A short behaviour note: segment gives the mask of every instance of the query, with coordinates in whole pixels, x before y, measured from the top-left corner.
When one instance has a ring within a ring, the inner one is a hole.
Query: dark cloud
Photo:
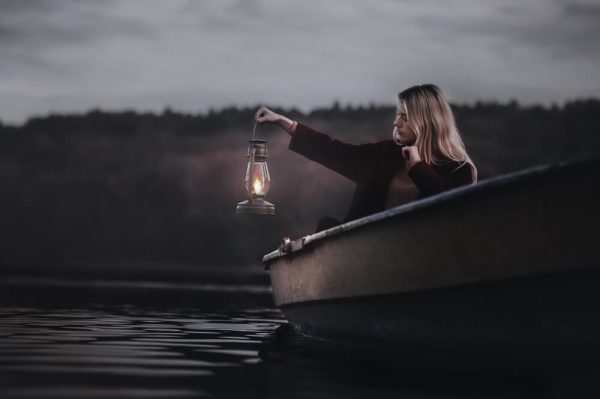
[[[0,0],[0,7],[4,13],[5,12],[11,13],[20,12],[24,10],[46,11],[53,8],[55,6],[56,2],[45,0],[31,0],[27,1],[19,0]]]
[[[239,34],[254,35],[258,38],[278,34],[288,34],[292,32],[308,32],[317,33],[327,28],[327,17],[329,13],[327,3],[320,4],[318,8],[311,7],[311,3],[284,3],[272,0],[238,0],[227,2],[204,2],[189,0],[179,8],[180,15],[191,21],[199,31],[214,34],[234,35]]]
[[[511,47],[519,47],[528,46],[536,52],[544,52],[548,58],[577,57],[598,59],[600,52],[600,41],[596,38],[600,37],[600,6],[588,4],[557,2],[549,2],[545,4],[522,2],[522,4],[503,4],[495,6],[489,17],[483,18],[466,14],[425,15],[418,18],[418,23],[423,26],[438,39],[450,43],[464,37],[474,38],[478,36],[496,43],[499,51],[510,51]]]
[[[552,50],[550,54],[559,57],[567,56],[599,59],[600,51],[600,16],[600,6],[596,5],[571,2],[559,2],[553,7],[555,12],[546,20],[539,21],[535,29],[524,29],[520,32],[515,32],[518,38],[525,40],[536,46],[544,46]]]
[[[42,0],[19,1],[15,0],[0,0],[0,72],[6,77],[30,75],[33,79],[45,76],[48,79],[66,79],[83,73],[80,66],[58,56],[53,53],[70,47],[74,55],[78,48],[91,47],[106,40],[120,40],[127,38],[151,39],[154,34],[153,28],[142,21],[117,15],[111,14],[111,9],[118,4],[117,0],[96,1],[90,0],[64,0],[60,1]]]
[[[569,3],[565,3],[564,8],[565,14],[571,16],[588,19],[594,19],[597,23],[600,19],[600,4],[591,4]]]
[[[115,6],[117,0],[108,0],[100,2],[91,0],[65,0],[61,1],[43,0],[22,1],[10,0],[0,0],[0,43],[4,46],[28,46],[32,48],[47,48],[55,45],[84,44],[117,36],[129,36],[152,37],[154,30],[142,21],[110,14],[110,9]]]

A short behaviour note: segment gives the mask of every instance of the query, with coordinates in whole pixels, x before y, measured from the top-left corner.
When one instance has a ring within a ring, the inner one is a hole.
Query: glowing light
[[[253,183],[253,189],[254,193],[260,195],[264,194],[263,191],[263,185],[261,181],[257,178],[256,178]]]

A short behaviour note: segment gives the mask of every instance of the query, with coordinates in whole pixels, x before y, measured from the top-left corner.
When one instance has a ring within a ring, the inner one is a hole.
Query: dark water
[[[107,397],[144,398],[215,397],[240,398],[361,398],[498,398],[581,397],[589,392],[589,387],[576,382],[566,386],[559,386],[540,376],[457,374],[415,374],[388,364],[367,363],[347,356],[340,357],[315,349],[306,338],[294,335],[279,311],[272,309],[231,310],[212,313],[189,310],[152,310],[129,306],[120,308],[54,309],[0,308],[0,382],[2,398],[102,398]]]
[[[11,293],[10,299],[19,303],[0,306],[0,398],[171,398],[204,397],[231,398],[501,398],[565,398],[600,397],[600,392],[594,379],[578,373],[550,375],[478,372],[415,371],[376,356],[362,357],[346,348],[341,352],[320,341],[297,335],[278,310],[269,305],[271,298],[268,286],[262,281],[245,290],[227,285],[153,284],[102,284],[103,289],[93,290],[98,284],[79,284],[74,280],[55,282],[27,279],[5,278],[0,288]],[[115,305],[126,297],[136,305]],[[200,308],[180,305],[195,302],[206,305]]]
[[[259,351],[261,345],[277,327],[285,322],[277,310],[265,309],[218,313],[196,313],[192,311],[155,311],[129,307],[110,309],[63,309],[53,310],[6,308],[0,310],[0,379],[3,397],[189,397],[214,395],[231,396],[241,395],[253,397],[264,388],[264,378],[261,374]]]

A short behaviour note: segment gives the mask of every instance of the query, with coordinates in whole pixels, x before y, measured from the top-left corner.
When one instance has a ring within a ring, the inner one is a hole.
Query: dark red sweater
[[[385,200],[390,183],[393,177],[398,170],[405,167],[405,161],[402,155],[402,147],[389,140],[372,143],[357,145],[347,143],[334,139],[303,124],[298,123],[288,148],[348,178],[357,184],[349,211],[343,222],[355,219],[384,210]],[[453,161],[440,165],[430,165],[422,161],[415,165],[409,170],[408,174],[419,190],[421,198],[453,188],[473,183],[474,177],[471,167],[467,164],[463,164]]]

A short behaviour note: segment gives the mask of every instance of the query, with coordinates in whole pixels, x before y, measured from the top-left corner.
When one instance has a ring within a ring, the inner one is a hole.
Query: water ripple
[[[218,375],[228,369],[237,369],[260,363],[259,348],[264,339],[285,321],[277,310],[270,309],[208,314],[161,311],[150,311],[138,308],[45,310],[41,309],[3,308],[0,313],[0,394],[3,398],[40,397],[192,397],[206,396],[219,380]]]

